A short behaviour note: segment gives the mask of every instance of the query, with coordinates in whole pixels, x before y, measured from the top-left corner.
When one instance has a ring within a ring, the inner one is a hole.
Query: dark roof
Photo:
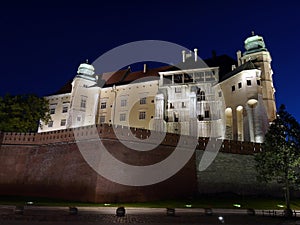
[[[56,92],[52,95],[64,94],[69,93],[72,91],[72,80],[70,80]]]
[[[134,81],[138,81],[140,79],[145,78],[149,78],[153,79],[154,78],[158,79],[159,75],[159,72],[174,70],[175,66],[165,66],[161,67],[152,69],[147,69],[145,73],[143,72],[145,71],[138,71],[132,72],[130,68],[124,70],[120,70],[115,72],[106,72],[99,76],[98,84],[97,86],[103,87],[107,87],[115,85],[122,85],[130,83]],[[56,92],[55,91],[54,95],[61,94],[70,93],[72,90],[72,80],[68,82],[61,88]]]
[[[229,56],[224,54],[217,56],[213,51],[213,54],[211,58],[209,58],[195,62],[193,56],[191,57],[186,58],[186,62],[184,63],[180,63],[176,66],[181,69],[192,69],[210,67],[219,67],[219,78],[220,80],[227,74],[232,71],[232,65],[237,65],[237,61],[232,58]]]
[[[148,78],[159,77],[159,72],[168,71],[174,71],[180,69],[190,69],[210,67],[219,67],[219,83],[238,73],[244,70],[255,69],[255,65],[250,61],[238,67],[232,71],[232,65],[237,65],[237,63],[234,59],[227,55],[222,55],[218,56],[213,53],[213,57],[195,62],[193,57],[187,58],[185,63],[180,63],[176,65],[166,66],[151,69],[147,69],[145,73],[141,71],[132,72],[130,68],[113,72],[108,72],[103,74],[99,76],[98,86],[103,87],[107,87],[115,85],[124,85],[143,78]],[[72,81],[70,81],[54,94],[59,94],[70,93],[72,90]]]
[[[219,56],[213,55],[213,57],[204,60],[209,67],[219,67],[219,80],[223,80],[224,79],[223,77],[227,74],[232,71],[232,65],[237,65],[237,61],[232,58],[229,56],[224,54]]]
[[[134,81],[138,81],[139,79],[148,78],[154,78],[158,79],[159,75],[159,72],[172,70],[173,66],[165,66],[161,67],[152,69],[146,69],[146,72],[142,71],[138,71],[132,72],[130,68],[126,70],[121,70],[114,72],[105,73],[101,76],[100,77],[98,84],[100,86],[106,87],[114,85],[122,85],[130,83]]]
[[[244,70],[247,70],[256,69],[256,68],[252,61],[249,61],[241,65],[235,69],[221,77],[219,80],[219,82],[221,82],[227,79]]]

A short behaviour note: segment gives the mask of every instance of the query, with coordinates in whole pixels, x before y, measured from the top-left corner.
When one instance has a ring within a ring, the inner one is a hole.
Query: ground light
[[[282,205],[278,204],[277,207],[282,208],[284,208],[284,205]]]
[[[188,204],[184,206],[187,208],[191,208],[193,206],[189,204]]]
[[[234,207],[239,208],[242,206],[239,204],[233,204]]]
[[[224,221],[224,217],[223,216],[219,216],[218,219],[221,223],[222,223],[226,222]]]

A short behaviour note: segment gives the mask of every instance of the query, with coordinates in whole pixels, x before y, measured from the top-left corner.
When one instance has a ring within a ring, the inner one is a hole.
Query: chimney
[[[194,54],[195,62],[197,62],[198,58],[197,60],[198,56],[198,52],[197,54],[198,50],[196,47],[194,50]]]
[[[237,56],[238,66],[242,65],[241,64],[241,52],[239,49],[236,53]]]
[[[182,52],[182,58],[183,64],[186,60],[186,54],[184,49]]]
[[[146,73],[147,71],[147,64],[144,64],[143,73]]]
[[[217,54],[215,50],[212,50],[212,56],[213,60],[215,60],[217,56]]]

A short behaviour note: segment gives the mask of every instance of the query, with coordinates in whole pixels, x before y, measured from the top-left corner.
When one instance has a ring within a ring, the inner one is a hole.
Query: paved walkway
[[[126,208],[126,215],[123,217],[116,217],[116,207],[78,207],[78,215],[70,215],[69,207],[51,207],[25,206],[23,214],[18,214],[15,210],[15,206],[0,206],[0,224],[7,225],[29,224],[34,225],[40,224],[45,225],[81,225],[85,224],[89,225],[100,224],[106,225],[111,224],[142,224],[153,225],[157,224],[188,225],[192,224],[207,225],[227,224],[238,225],[295,225],[300,223],[296,218],[289,220],[286,219],[281,216],[262,216],[261,211],[257,211],[256,215],[247,215],[247,210],[213,209],[211,215],[206,215],[204,209],[175,209],[175,216],[168,216],[165,208]],[[218,217],[223,217],[223,220]]]

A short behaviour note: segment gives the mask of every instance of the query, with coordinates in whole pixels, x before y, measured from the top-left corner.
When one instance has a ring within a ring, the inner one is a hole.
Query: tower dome
[[[95,70],[93,66],[94,65],[89,64],[87,59],[86,62],[79,65],[77,72],[77,76],[80,77],[90,80],[95,80]]]
[[[93,76],[94,74],[94,70],[95,70],[93,66],[93,65],[88,64],[88,60],[87,59],[86,63],[79,64],[81,65],[78,68],[77,73],[78,75],[82,75]]]
[[[252,36],[247,38],[244,42],[244,46],[246,50],[244,53],[244,55],[250,54],[255,52],[266,51],[267,51],[265,44],[265,43],[262,36],[254,35],[254,32],[252,32]]]

